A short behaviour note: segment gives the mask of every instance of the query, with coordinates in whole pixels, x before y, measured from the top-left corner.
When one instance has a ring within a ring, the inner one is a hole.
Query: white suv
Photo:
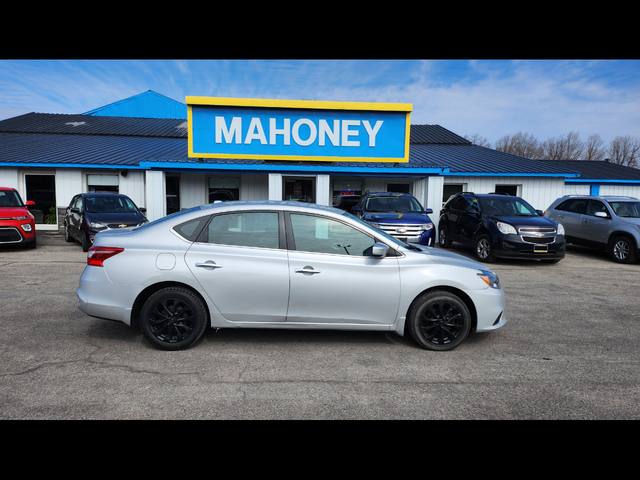
[[[634,197],[612,196],[588,196],[565,196],[556,200],[545,212],[545,216],[564,225],[566,242],[573,244],[608,250],[613,260],[620,263],[634,263],[640,254],[640,200]]]

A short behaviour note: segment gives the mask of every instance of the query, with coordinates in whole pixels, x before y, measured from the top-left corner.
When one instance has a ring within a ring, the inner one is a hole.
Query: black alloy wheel
[[[205,307],[201,299],[187,289],[175,287],[168,287],[155,293],[145,302],[140,315],[140,327],[145,337],[157,348],[164,350],[178,350],[185,349],[193,345],[203,334],[207,324],[208,315]]]
[[[435,291],[424,294],[415,301],[408,313],[408,320],[409,332],[417,343],[425,349],[441,351],[452,350],[463,342],[469,333],[471,326],[471,316],[466,304],[457,296],[447,291]]]

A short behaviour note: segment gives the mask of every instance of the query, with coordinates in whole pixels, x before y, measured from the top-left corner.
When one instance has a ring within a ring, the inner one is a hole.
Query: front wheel
[[[635,246],[633,241],[628,236],[618,236],[610,244],[609,248],[610,254],[614,261],[621,263],[633,263],[636,261]]]
[[[469,333],[471,326],[471,315],[465,303],[455,294],[445,291],[435,291],[424,294],[416,299],[409,310],[407,318],[409,332],[416,342],[422,347],[429,350],[443,351],[452,350],[463,342]]]
[[[475,244],[475,253],[476,257],[479,261],[487,263],[495,260],[495,255],[493,251],[491,243],[491,239],[489,235],[484,234],[478,237]]]
[[[140,328],[146,339],[159,349],[164,350],[178,350],[185,349],[193,345],[204,333],[207,323],[207,312],[203,301],[189,290],[177,287],[167,287],[150,296],[143,306],[140,316]]]

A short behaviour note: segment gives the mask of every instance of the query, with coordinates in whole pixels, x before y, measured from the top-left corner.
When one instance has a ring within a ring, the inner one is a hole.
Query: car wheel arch
[[[634,242],[637,249],[640,249],[640,245],[639,241],[636,237],[636,236],[629,232],[622,230],[617,230],[610,233],[607,243],[607,245],[611,245],[612,242],[616,239],[622,236],[628,237],[628,238]]]
[[[143,307],[148,298],[157,292],[165,288],[174,287],[186,289],[198,297],[202,302],[206,310],[208,322],[210,322],[211,314],[207,300],[195,289],[191,286],[184,283],[167,281],[169,282],[162,282],[151,285],[147,287],[139,294],[134,302],[131,313],[131,326],[137,328],[139,327],[139,318]]]
[[[459,297],[461,301],[463,301],[467,307],[471,316],[471,327],[470,332],[474,332],[477,327],[477,311],[474,303],[468,295],[462,290],[453,286],[443,285],[441,286],[434,286],[418,293],[408,307],[405,313],[405,318],[407,318],[408,314],[412,307],[419,298],[425,294],[435,291],[445,291]],[[406,336],[407,329],[405,328],[403,332]]]

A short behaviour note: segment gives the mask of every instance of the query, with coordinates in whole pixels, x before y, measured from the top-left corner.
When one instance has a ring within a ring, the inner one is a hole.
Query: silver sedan
[[[470,332],[490,332],[505,324],[503,292],[495,273],[482,265],[458,255],[431,248],[406,244],[374,228],[343,211],[328,207],[290,202],[255,202],[237,201],[212,204],[176,213],[139,227],[101,232],[90,249],[77,293],[81,310],[90,316],[119,321],[139,327],[149,342],[159,349],[174,350],[190,347],[200,338],[207,326],[215,328],[265,328],[393,331],[402,336],[406,330],[421,347],[432,350],[450,350],[461,344]]]

